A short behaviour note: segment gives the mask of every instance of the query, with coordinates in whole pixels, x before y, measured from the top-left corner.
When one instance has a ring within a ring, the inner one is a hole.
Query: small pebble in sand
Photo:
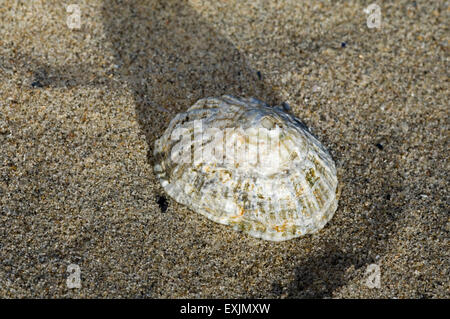
[[[31,86],[34,88],[42,88],[43,86],[40,81],[35,81],[31,83]]]

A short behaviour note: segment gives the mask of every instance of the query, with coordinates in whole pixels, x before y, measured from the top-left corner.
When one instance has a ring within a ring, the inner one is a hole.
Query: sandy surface
[[[445,1],[379,1],[383,21],[380,28],[367,28],[365,8],[373,1],[244,1],[240,0],[140,1],[75,1],[81,9],[81,30],[71,30],[65,22],[69,14],[61,1],[28,1],[2,0],[0,12],[0,297],[165,297],[378,298],[449,298],[449,202],[448,191],[449,105],[449,8]],[[317,234],[280,243],[268,242],[245,236],[194,213],[168,198],[166,208],[163,192],[152,171],[152,145],[178,111],[185,110],[199,98],[224,94],[254,96],[272,103],[286,101],[330,151],[337,164],[342,192],[338,210],[329,224]],[[68,264],[80,265],[82,287],[70,290],[66,284]],[[368,288],[366,270],[371,263],[379,266],[381,280],[379,288]]]

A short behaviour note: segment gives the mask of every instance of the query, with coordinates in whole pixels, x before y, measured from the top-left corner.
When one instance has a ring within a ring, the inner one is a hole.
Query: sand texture
[[[81,29],[68,28],[65,1],[1,0],[0,11],[0,297],[87,298],[182,298],[254,297],[259,298],[450,298],[449,209],[449,33],[450,10],[446,1],[407,1],[191,0],[187,1],[145,0],[127,1],[75,0],[81,11]],[[279,243],[259,240],[214,223],[167,198],[152,170],[153,141],[161,135],[171,119],[200,98],[225,94],[253,96],[270,103],[286,102],[327,148],[336,162],[341,193],[338,210],[326,227],[316,234]],[[365,8],[373,2],[380,4],[382,21],[380,28],[368,28]],[[68,265],[77,264],[81,271],[81,289],[67,287]],[[380,271],[380,287],[369,288],[367,268],[375,263]]]

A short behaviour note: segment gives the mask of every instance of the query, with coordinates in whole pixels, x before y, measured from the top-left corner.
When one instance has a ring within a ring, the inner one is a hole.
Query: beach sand
[[[0,9],[0,247],[0,297],[120,298],[449,298],[449,201],[448,192],[449,106],[449,4],[443,1],[244,1],[240,0],[140,1],[74,0],[81,12],[79,29],[69,27],[76,19],[60,1],[27,1],[3,0]],[[341,193],[338,210],[326,227],[316,234],[283,242],[269,242],[253,238],[216,224],[167,198],[152,170],[152,143],[161,135],[172,118],[201,98],[225,94],[253,96],[270,103],[289,102],[294,112],[328,148],[336,162]],[[379,27],[368,28],[366,8],[373,2],[380,6],[381,20]],[[81,274],[81,289],[67,286],[69,264],[78,264]]]

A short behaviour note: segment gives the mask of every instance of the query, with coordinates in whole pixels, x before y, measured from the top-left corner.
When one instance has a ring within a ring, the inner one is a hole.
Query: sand
[[[364,10],[373,1],[244,1],[240,0],[140,1],[76,1],[81,11],[81,29],[68,28],[66,7],[59,1],[27,1],[3,0],[0,7],[0,231],[0,297],[5,298],[249,298],[449,298],[449,203],[448,190],[449,106],[449,4],[443,1],[376,1],[381,9],[381,27],[369,28]],[[330,223],[317,234],[279,243],[257,240],[212,222],[167,198],[152,171],[152,149],[154,140],[160,136],[173,116],[203,97],[224,95],[253,96],[271,103],[287,102],[329,150],[336,162],[341,190],[340,206]],[[67,286],[69,264],[79,265],[81,288]],[[379,286],[374,279],[379,269]]]

